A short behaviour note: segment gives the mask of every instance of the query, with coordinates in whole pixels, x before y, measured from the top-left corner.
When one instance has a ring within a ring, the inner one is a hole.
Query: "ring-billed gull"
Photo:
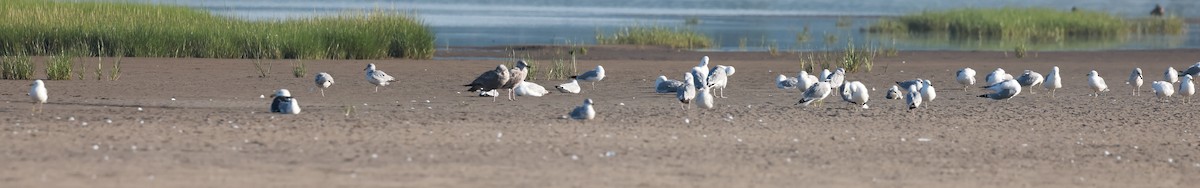
[[[997,69],[985,76],[985,81],[989,85],[993,85],[997,83],[1004,82],[1002,81],[1013,79],[1013,75],[1006,73],[1006,71],[1005,70],[1001,68],[997,68]]]
[[[832,93],[832,88],[828,82],[818,82],[811,87],[806,90],[801,96],[797,104],[802,104],[806,106],[814,102],[821,101],[827,97]]]
[[[935,99],[936,97],[936,91],[930,80],[923,80],[923,84],[921,84],[920,92],[923,100],[927,102],[929,102]]]
[[[1090,88],[1094,91],[1094,98],[1098,97],[1099,93],[1100,92],[1104,92],[1108,91],[1108,88],[1103,78],[1099,76],[1097,71],[1093,70],[1088,74],[1088,84]]]
[[[893,85],[887,92],[887,93],[885,96],[886,99],[902,99],[904,98],[902,93],[901,92],[901,91],[897,85]]]
[[[829,78],[832,73],[832,72],[827,69],[823,69],[820,73],[819,80],[817,81],[822,82],[829,82]]]
[[[964,85],[964,89],[962,90],[966,91],[969,87],[974,85],[976,81],[975,77],[976,73],[976,71],[968,67],[969,68],[964,68],[957,71],[956,76],[956,80],[959,84]]]
[[[511,73],[504,64],[499,64],[495,69],[485,72],[480,75],[474,80],[469,84],[462,86],[469,86],[468,91],[472,92],[479,91],[487,91],[491,90],[500,89],[511,77]],[[497,101],[496,100],[496,96],[493,96],[493,102]]]
[[[389,84],[389,82],[396,82],[395,78],[389,75],[381,70],[377,70],[375,64],[368,64],[364,70],[366,71],[365,76],[367,81],[372,84],[376,85],[375,92],[378,92],[378,88],[381,86],[385,86]]]
[[[575,107],[569,114],[572,119],[581,120],[589,120],[594,119],[596,113],[593,107],[593,100],[589,98],[584,100],[582,105]]]
[[[330,87],[333,83],[334,85],[334,80],[331,75],[324,72],[321,72],[316,74],[315,78],[315,82],[316,86],[320,89],[321,94],[324,98],[325,94],[324,89]]]
[[[683,81],[686,86],[678,90],[676,94],[677,98],[681,103],[681,108],[685,110],[689,108],[688,106],[691,102],[696,96],[696,88],[691,84],[694,83],[694,79],[691,73],[685,73],[685,78]]]
[[[919,107],[923,101],[922,96],[919,91],[917,87],[917,85],[910,85],[908,90],[908,94],[906,98],[905,98],[908,105],[909,110],[911,110]]]
[[[1175,69],[1172,67],[1168,67],[1164,73],[1164,81],[1166,81],[1172,83],[1178,83],[1179,76],[1179,72]]]
[[[557,85],[554,87],[559,91],[565,93],[570,93],[575,94],[580,93],[581,88],[580,87],[577,80],[573,79],[572,78],[569,82]]]
[[[1160,101],[1166,101],[1165,97],[1166,98],[1167,98],[1171,97],[1174,93],[1173,85],[1169,82],[1163,81],[1156,81],[1151,84],[1153,91],[1154,89],[1155,94]]]
[[[776,84],[777,88],[785,90],[792,90],[797,88],[799,84],[797,78],[790,78],[782,74],[779,74],[776,79]]]
[[[1194,64],[1187,69],[1182,72],[1182,74],[1190,75],[1194,77],[1200,77],[1200,62],[1198,62]]]
[[[695,103],[700,107],[708,109],[712,109],[715,105],[714,97],[711,91],[714,88],[710,86],[706,86],[698,89],[696,95],[695,99]]]
[[[671,93],[675,92],[679,89],[684,86],[684,82],[676,80],[672,80],[668,78],[664,75],[660,75],[657,79],[655,83],[655,93]]]
[[[691,73],[693,76],[693,81],[692,86],[698,89],[703,86],[707,86],[708,77],[710,73],[710,70],[708,66],[709,62],[709,56],[704,56],[698,65],[692,68]]]
[[[1062,87],[1061,79],[1058,66],[1054,66],[1043,82],[1043,86],[1047,89],[1051,91],[1052,95],[1052,98],[1056,97],[1055,96],[1055,91],[1060,88]]]
[[[528,67],[532,67],[523,60],[519,60],[514,66],[510,71],[510,79],[502,85],[499,89],[508,89],[508,100],[513,101],[517,100],[514,98],[515,88],[525,80],[528,73]]]
[[[797,76],[796,78],[799,84],[797,87],[801,92],[805,91],[813,85],[814,85],[818,82],[820,82],[820,79],[814,75],[810,75],[807,71],[801,71]]]
[[[1131,85],[1132,86],[1134,90],[1131,95],[1135,95],[1135,96],[1139,94],[1140,88],[1143,85],[1144,81],[1142,75],[1142,70],[1139,68],[1134,68],[1129,78],[1126,83],[1127,85]]]
[[[987,98],[995,100],[1007,100],[1018,95],[1021,92],[1022,88],[1019,83],[1015,80],[1008,80],[1003,82],[984,87],[994,92],[992,93],[977,96],[980,97]]]
[[[273,100],[270,107],[270,111],[274,113],[289,114],[299,114],[301,111],[299,104],[297,100],[291,96],[290,92],[286,89],[278,89],[273,95],[272,93]]]
[[[862,109],[866,109],[870,107],[866,104],[869,100],[869,92],[864,84],[858,81],[851,81],[844,84],[846,85],[842,87],[842,96],[843,100],[852,104],[858,105]]]
[[[1185,74],[1182,79],[1179,88],[1179,94],[1185,99],[1182,99],[1186,102],[1190,103],[1190,96],[1191,96],[1196,93],[1195,92],[1195,86],[1192,80],[1194,78],[1190,75]]]
[[[839,68],[832,72],[834,73],[829,75],[828,81],[832,89],[840,89],[844,85],[846,73],[844,68]]]
[[[1033,87],[1044,82],[1043,76],[1039,73],[1029,70],[1025,70],[1021,76],[1016,79],[1021,86],[1025,86],[1029,87],[1030,93],[1034,94]]]
[[[918,87],[916,88],[922,88],[924,83],[924,79],[918,78],[913,80],[908,80],[896,82],[896,86],[897,85],[901,88],[907,88],[914,85]]]
[[[591,82],[592,88],[594,91],[595,87],[595,82],[601,81],[606,77],[604,68],[602,66],[598,65],[595,69],[591,70],[579,75],[569,77],[577,80],[582,81]]]
[[[27,95],[30,96],[33,102],[33,108],[31,111],[35,112],[40,112],[44,109],[44,105],[48,99],[48,92],[43,81],[39,79],[34,81],[31,85],[31,89]]]
[[[514,88],[516,96],[525,96],[540,97],[544,95],[550,93],[544,87],[538,84],[531,82],[526,81],[519,84]]]
[[[713,89],[719,89],[719,98],[727,98],[723,95],[723,91],[728,84],[728,79],[735,71],[734,67],[731,66],[717,65],[710,70],[708,81],[709,86]]]

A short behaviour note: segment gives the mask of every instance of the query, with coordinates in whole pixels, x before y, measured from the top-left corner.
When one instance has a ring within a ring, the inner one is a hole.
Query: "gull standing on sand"
[[[671,93],[675,92],[679,89],[684,86],[684,82],[676,80],[672,80],[668,78],[664,75],[660,75],[657,79],[655,83],[655,93]]]
[[[704,56],[701,61],[698,65],[692,68],[691,73],[694,79],[692,84],[694,88],[698,89],[708,85],[707,83],[710,69],[708,68],[709,60],[709,56]]]
[[[526,81],[519,84],[514,88],[516,96],[524,96],[541,97],[549,93],[544,87],[538,84],[531,82]]]
[[[1140,87],[1142,87],[1144,81],[1142,77],[1142,70],[1139,68],[1135,68],[1132,72],[1129,78],[1126,83],[1126,84],[1131,86],[1133,89],[1132,95],[1136,96],[1140,91]]]
[[[594,91],[595,87],[595,82],[601,81],[606,77],[604,68],[602,66],[598,65],[595,69],[591,70],[579,75],[569,77],[577,80],[582,81],[591,82],[592,88]]]
[[[381,86],[385,86],[389,84],[389,82],[396,82],[395,78],[389,75],[381,70],[377,70],[375,64],[368,64],[364,70],[366,71],[365,76],[367,81],[372,84],[376,85],[375,92],[378,92],[378,88]]]
[[[1052,94],[1052,98],[1056,97],[1055,96],[1055,91],[1060,88],[1062,87],[1060,74],[1059,71],[1059,67],[1055,66],[1054,66],[1049,74],[1048,74],[1043,83],[1043,85],[1046,89],[1050,90]]]
[[[1179,76],[1179,72],[1175,69],[1172,67],[1168,67],[1166,71],[1164,73],[1164,80],[1173,84],[1174,83],[1178,83]]]
[[[965,68],[958,70],[956,76],[957,74],[956,80],[959,84],[964,85],[964,89],[962,90],[966,91],[970,86],[974,85],[976,81],[975,77],[976,73],[976,71],[968,67],[969,68]]]
[[[1190,75],[1194,77],[1200,77],[1200,62],[1197,62],[1181,73],[1183,74]]]
[[[272,93],[273,100],[270,107],[270,111],[274,113],[289,114],[299,114],[301,111],[298,101],[290,95],[290,92],[286,89],[278,89],[273,95]]]
[[[1193,77],[1190,75],[1185,74],[1179,87],[1179,94],[1183,97],[1185,102],[1190,103],[1190,96],[1194,95],[1196,90],[1193,81],[1192,82]]]
[[[696,96],[696,88],[691,84],[695,83],[692,74],[688,73],[684,73],[685,77],[683,81],[685,83],[684,87],[678,90],[676,94],[677,98],[681,103],[681,108],[685,110],[688,109],[688,104],[689,106],[691,102]]]
[[[719,98],[728,98],[723,95],[723,91],[728,84],[728,77],[735,73],[735,69],[731,66],[717,65],[710,70],[708,81],[709,87],[712,87],[712,89],[720,89]]]
[[[995,92],[987,94],[977,96],[980,97],[987,98],[995,100],[1008,100],[1017,95],[1021,92],[1022,88],[1019,83],[1015,80],[1008,80],[1003,82],[992,85],[984,87]]]
[[[462,86],[469,86],[468,91],[472,92],[479,91],[486,91],[500,89],[511,77],[511,73],[504,64],[500,64],[494,69],[483,73],[470,83]],[[497,96],[493,94],[493,102],[495,102]]]
[[[1154,91],[1156,96],[1159,101],[1164,101],[1165,103],[1166,99],[1167,98],[1171,97],[1174,93],[1173,86],[1170,82],[1162,81],[1154,81],[1151,86]]]
[[[852,81],[846,83],[842,90],[842,97],[844,101],[857,105],[863,109],[867,109],[870,107],[866,104],[869,100],[869,94],[866,86],[860,82],[856,81]]]
[[[813,85],[814,85],[818,82],[820,82],[820,79],[814,75],[810,75],[805,71],[801,71],[797,76],[796,78],[798,82],[797,88],[802,92],[806,91],[809,88]]]
[[[798,78],[790,78],[782,74],[779,74],[776,79],[776,84],[777,88],[785,90],[790,90],[797,89],[800,84],[799,83]]]
[[[334,85],[334,80],[331,75],[328,74],[324,72],[321,72],[316,74],[315,78],[315,82],[316,86],[320,89],[320,91],[323,98],[325,95],[324,89],[330,87],[333,83]]]
[[[31,86],[29,93],[26,95],[30,96],[33,102],[33,107],[31,111],[35,112],[40,112],[44,109],[44,105],[48,99],[48,93],[43,81],[39,79],[34,81],[30,86]]]
[[[1025,70],[1021,76],[1016,79],[1021,86],[1028,86],[1031,94],[1034,94],[1033,87],[1039,84],[1042,84],[1044,80],[1043,76],[1039,73],[1029,70]]]
[[[922,86],[919,91],[920,91],[923,100],[927,102],[930,102],[936,98],[936,91],[932,84],[930,80],[923,80],[923,82]]]
[[[1093,70],[1088,74],[1088,84],[1090,88],[1094,91],[1094,98],[1098,97],[1098,93],[1100,92],[1104,92],[1108,91],[1108,88],[1103,78],[1099,76],[1097,71]]]
[[[910,85],[908,90],[908,94],[906,98],[905,98],[908,105],[909,110],[911,110],[919,107],[923,101],[922,96],[919,91],[917,87],[917,85]]]
[[[884,97],[887,99],[902,99],[904,98],[902,93],[897,85],[893,85],[887,92],[886,96]]]
[[[510,79],[502,85],[499,89],[508,89],[508,100],[513,101],[517,100],[514,98],[515,93],[515,88],[520,84],[524,82],[528,73],[528,67],[532,67],[523,60],[518,60],[520,61],[516,62],[513,68],[509,70],[510,74]]]
[[[806,106],[816,101],[820,101],[824,99],[829,96],[832,92],[832,88],[828,82],[818,82],[806,90],[801,96],[797,104],[802,104]]]
[[[580,93],[581,88],[580,87],[577,80],[571,78],[570,82],[565,83],[557,85],[554,87],[559,91],[565,93],[569,93],[576,94]]]
[[[583,104],[574,108],[569,114],[572,119],[579,120],[590,120],[594,118],[596,113],[593,107],[593,100],[589,98],[584,100]]]
[[[985,76],[985,81],[986,81],[988,85],[993,85],[997,83],[1004,82],[1002,81],[1013,79],[1012,75],[1007,73],[1001,68],[997,68],[996,70],[992,72]]]

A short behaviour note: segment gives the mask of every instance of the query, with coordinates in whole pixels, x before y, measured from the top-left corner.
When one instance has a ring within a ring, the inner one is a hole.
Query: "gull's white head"
[[[376,66],[372,63],[373,64],[368,64],[366,68],[363,70],[368,71],[372,71],[376,70]]]
[[[1098,72],[1094,70],[1092,70],[1092,72],[1091,70],[1087,76],[1092,77],[1098,77]]]
[[[665,75],[661,75],[656,79],[655,84],[656,85],[657,85],[667,80],[667,77]]]
[[[922,79],[922,84],[923,82],[925,86],[933,86],[930,80],[926,79]]]
[[[584,105],[592,105],[594,104],[592,99],[589,98],[584,100]]]
[[[781,74],[780,73],[777,77],[776,81],[779,82],[781,82],[787,80],[787,77],[785,75]]]
[[[699,65],[700,66],[707,66],[709,63],[709,57],[707,56],[703,56],[703,57]]]
[[[31,85],[31,86],[40,88],[44,87],[44,83],[43,81],[39,79],[40,80],[35,80]]]
[[[286,89],[280,89],[276,91],[275,94],[272,95],[272,97],[291,97],[291,96],[290,92]]]

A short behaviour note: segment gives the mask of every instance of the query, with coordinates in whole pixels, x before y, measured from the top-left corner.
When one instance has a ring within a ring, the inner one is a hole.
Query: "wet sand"
[[[222,59],[127,58],[119,81],[97,81],[89,71],[88,80],[46,81],[51,101],[39,115],[29,115],[28,80],[0,80],[3,121],[0,128],[0,187],[798,187],[1185,187],[1200,185],[1200,134],[1195,120],[1200,103],[1155,103],[1149,86],[1169,65],[1181,70],[1200,60],[1200,50],[1038,52],[1029,58],[1015,58],[1000,52],[903,51],[897,57],[880,57],[872,72],[849,74],[847,80],[859,80],[872,89],[870,109],[859,110],[831,95],[821,107],[795,105],[799,92],[775,89],[773,79],[779,74],[793,76],[800,70],[796,54],[771,55],[753,52],[694,52],[645,47],[595,46],[577,62],[581,71],[603,64],[609,76],[593,89],[585,83],[581,94],[552,93],[544,97],[519,97],[517,101],[493,101],[468,92],[461,85],[504,61],[480,57],[508,57],[503,48],[469,48],[438,52],[450,60],[305,60],[309,73],[305,78],[292,77],[290,64],[297,60],[274,60],[269,78],[259,78],[250,60]],[[712,56],[712,63],[738,67],[723,98],[716,99],[717,108],[681,111],[673,94],[654,94],[652,85],[658,74],[678,79],[704,55]],[[1052,65],[1062,68],[1064,86],[1053,99],[1041,87],[1004,102],[974,97],[989,92],[975,87],[965,90],[952,80],[956,69],[970,66],[978,71],[978,80],[998,66],[1015,75],[1027,69],[1047,74]],[[905,110],[903,101],[882,99],[892,82],[916,78],[932,79],[939,95],[923,109]],[[269,99],[258,98],[280,88],[289,89],[304,107],[301,115],[268,114]],[[369,62],[401,80],[374,93],[361,72]],[[587,97],[596,100],[597,119],[583,122],[560,118]],[[1094,68],[1113,90],[1097,98],[1090,97],[1085,74]],[[1133,67],[1141,67],[1146,73],[1142,96],[1131,96],[1132,89],[1123,83]],[[328,71],[337,81],[323,98],[313,87],[312,74]],[[550,54],[564,51],[554,47],[528,47],[517,53]],[[551,89],[564,80],[530,80]]]

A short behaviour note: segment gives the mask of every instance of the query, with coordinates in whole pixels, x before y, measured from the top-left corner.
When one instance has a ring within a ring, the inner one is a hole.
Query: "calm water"
[[[622,27],[635,24],[690,27],[714,37],[718,46],[711,50],[763,50],[768,46],[777,46],[782,50],[805,50],[839,48],[852,39],[856,43],[870,41],[896,47],[902,50],[966,50],[1011,49],[1012,44],[988,41],[956,41],[924,37],[893,38],[862,33],[857,30],[875,21],[882,16],[894,16],[917,11],[969,7],[1026,7],[1031,6],[1069,9],[1073,6],[1083,9],[1104,11],[1129,17],[1145,16],[1156,3],[1166,6],[1170,13],[1189,18],[1200,18],[1200,1],[1184,0],[1144,1],[1140,0],[1118,1],[1034,0],[992,0],[988,1],[928,0],[905,1],[899,0],[639,0],[359,0],[333,1],[301,0],[146,0],[153,2],[178,4],[210,10],[219,14],[248,19],[284,19],[359,10],[382,9],[414,12],[436,31],[438,48],[448,47],[535,44],[594,44],[597,31],[613,32]],[[1153,49],[1200,48],[1200,26],[1191,24],[1186,34],[1177,36],[1137,36],[1114,40],[1096,41],[1070,41],[1062,43],[1038,45],[1030,48],[1044,50]],[[806,26],[809,30],[807,40],[796,40]],[[684,24],[690,18],[699,20],[699,24],[691,25]],[[837,27],[838,20],[851,23],[847,26]]]

